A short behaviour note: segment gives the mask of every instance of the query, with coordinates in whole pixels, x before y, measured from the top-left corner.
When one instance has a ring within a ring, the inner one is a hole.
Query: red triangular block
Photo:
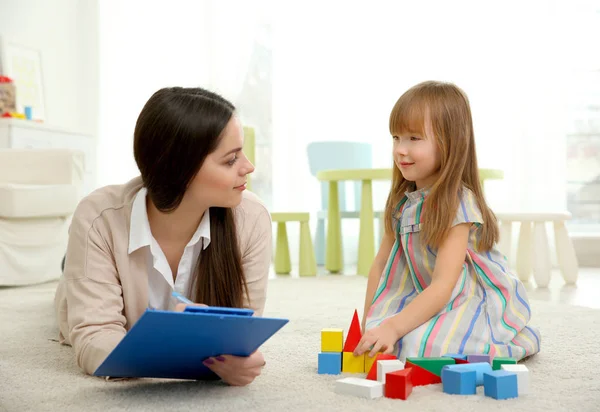
[[[468,361],[463,359],[455,358],[456,365],[457,364],[466,364],[470,363]]]
[[[377,361],[382,360],[393,360],[397,359],[397,357],[393,355],[387,354],[377,354],[376,357],[375,361],[374,361],[370,370],[367,375],[366,379],[371,380],[377,381]],[[364,355],[368,357],[368,354]]]
[[[362,337],[362,334],[360,324],[358,318],[357,310],[355,310],[354,314],[343,349],[343,352],[353,352],[360,341]]]
[[[437,384],[442,382],[440,377],[406,360],[405,369],[412,368],[413,370],[411,376],[413,386],[423,386],[433,384]]]

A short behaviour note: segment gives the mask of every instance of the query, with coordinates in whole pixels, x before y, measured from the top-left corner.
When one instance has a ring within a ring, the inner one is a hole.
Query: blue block
[[[484,374],[484,390],[485,396],[491,397],[498,400],[513,398],[518,397],[518,385],[517,374],[515,373],[502,370],[491,371]]]
[[[336,375],[341,373],[342,365],[342,352],[322,352],[318,354],[318,374],[332,374]]]
[[[447,368],[453,370],[458,370],[460,371],[465,370],[470,371],[472,370],[476,372],[476,385],[479,386],[483,385],[484,383],[483,377],[484,373],[492,372],[492,367],[489,363],[485,362],[480,363],[458,364],[451,365],[447,365],[443,367],[442,371]]]
[[[448,354],[444,354],[443,357],[450,357],[450,358],[466,360],[467,359],[467,355],[462,354],[446,353]]]
[[[449,394],[468,395],[472,395],[476,394],[476,370],[469,370],[453,369],[444,367],[442,370],[441,376],[443,387],[443,392]]]

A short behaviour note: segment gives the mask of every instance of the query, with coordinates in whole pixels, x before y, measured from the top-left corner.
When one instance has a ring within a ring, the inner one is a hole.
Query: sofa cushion
[[[8,183],[0,183],[0,218],[31,218],[61,216],[67,216],[72,214],[77,206],[78,198],[77,186],[66,184],[36,185]]]
[[[68,229],[70,222],[70,217],[51,217],[38,219],[8,219],[0,218],[0,286],[7,286],[30,285],[60,278],[61,272],[61,262],[66,250],[68,239]]]

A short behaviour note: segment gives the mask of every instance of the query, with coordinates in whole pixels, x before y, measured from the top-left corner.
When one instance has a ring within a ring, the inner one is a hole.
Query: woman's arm
[[[247,227],[251,228],[250,232],[243,234],[249,238],[246,244],[246,249],[242,251],[242,264],[247,283],[249,304],[254,311],[254,316],[262,316],[266,300],[266,296],[268,276],[272,257],[272,228],[271,218],[267,210],[263,209],[261,213],[257,216],[254,224]]]
[[[394,236],[390,233],[385,233],[378,252],[372,264],[369,272],[366,292],[362,322],[362,330],[365,330],[366,319],[370,308],[378,285],[383,271],[387,262],[394,243]]]
[[[455,286],[462,271],[467,249],[470,224],[464,223],[453,227],[450,231],[448,236],[439,248],[437,256],[431,284],[426,288],[398,314],[389,318],[383,322],[391,325],[400,338],[429,320],[441,310],[448,302]]]
[[[87,219],[84,205],[80,205],[79,212],[75,214],[70,229],[64,275],[66,292],[68,327],[68,338],[75,351],[77,365],[91,375],[126,334],[126,319],[123,313],[124,302],[119,278],[110,249],[100,234],[96,225],[100,219]],[[89,224],[86,220],[93,220]]]

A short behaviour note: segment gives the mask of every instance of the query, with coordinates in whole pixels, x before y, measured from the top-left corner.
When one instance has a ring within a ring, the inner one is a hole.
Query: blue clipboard
[[[215,374],[202,363],[206,358],[225,354],[240,356],[249,356],[287,323],[289,319],[253,317],[253,310],[215,307],[196,307],[190,306],[183,312],[178,312],[148,309],[144,313],[125,336],[94,373],[94,376],[166,378],[183,379],[199,379],[216,378]]]

